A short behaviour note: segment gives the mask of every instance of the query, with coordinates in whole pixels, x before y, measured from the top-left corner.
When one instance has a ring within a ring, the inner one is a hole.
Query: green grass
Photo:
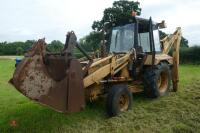
[[[153,132],[180,133],[200,132],[200,66],[186,65],[182,65],[180,68],[180,85],[178,93],[171,92],[166,96],[161,98],[152,100],[144,97],[142,94],[138,95],[134,95],[134,107],[129,111],[113,118],[108,118],[106,115],[105,108],[103,102],[88,103],[85,110],[79,113],[68,114],[68,115],[59,113],[31,101],[26,98],[13,88],[7,81],[11,78],[14,70],[14,61],[10,60],[0,60],[0,132],[32,132],[36,133],[45,132],[74,132],[72,133],[81,132],[89,132],[93,133],[98,132],[106,132],[135,133],[149,133]],[[10,121],[15,120],[17,124],[16,126],[10,126]]]

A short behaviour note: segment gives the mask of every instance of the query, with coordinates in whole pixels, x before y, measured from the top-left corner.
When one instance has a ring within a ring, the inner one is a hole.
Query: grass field
[[[79,113],[74,113],[69,115],[58,113],[48,108],[42,106],[27,99],[12,87],[8,82],[12,75],[14,68],[14,61],[10,60],[0,60],[0,133],[5,132],[7,133],[20,132],[18,133],[27,132],[39,133],[44,132],[64,132],[68,133],[85,132],[89,132],[93,133],[97,132],[130,133],[152,133],[156,132],[177,133],[200,133],[200,66],[186,65],[182,65],[180,68],[180,88],[177,93],[171,92],[166,96],[161,98],[152,100],[144,97],[142,94],[134,95],[134,105],[133,109],[114,118],[108,118],[106,115],[105,108],[103,102],[88,103],[85,110]]]

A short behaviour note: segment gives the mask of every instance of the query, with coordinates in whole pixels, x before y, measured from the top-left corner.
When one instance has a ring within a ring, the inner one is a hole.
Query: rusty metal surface
[[[17,67],[13,75],[11,82],[19,92],[20,92],[24,95],[32,100],[36,101],[40,103],[51,107],[56,110],[60,112],[76,112],[80,111],[84,108],[85,104],[84,90],[83,85],[83,74],[81,65],[77,59],[73,59],[70,55],[68,49],[67,55],[65,54],[58,55],[46,53],[44,40],[39,40],[27,53],[21,63]]]
[[[45,58],[45,62],[47,70],[49,74],[53,79],[57,81],[61,81],[66,75],[65,70],[66,70],[68,66],[66,65],[68,65],[65,61],[65,56],[55,55],[46,55]]]
[[[72,89],[68,89],[68,108],[67,108],[69,112],[75,112],[83,109],[85,105],[85,97],[84,99],[85,94],[83,86],[83,76],[82,69],[80,63],[76,59],[72,59],[70,63],[70,65],[68,73],[68,81],[71,81],[69,82],[68,83],[68,88],[74,88]]]

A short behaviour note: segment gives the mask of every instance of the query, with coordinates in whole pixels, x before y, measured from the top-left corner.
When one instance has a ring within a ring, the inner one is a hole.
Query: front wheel
[[[129,91],[127,86],[125,85],[113,85],[110,89],[108,93],[106,107],[107,105],[107,112],[110,117],[116,116],[117,115],[130,109],[132,105],[132,93]]]

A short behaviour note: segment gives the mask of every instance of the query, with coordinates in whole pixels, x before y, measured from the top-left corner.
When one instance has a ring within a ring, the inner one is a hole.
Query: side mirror
[[[161,29],[167,28],[167,26],[164,20],[162,22],[157,24],[158,28]]]

